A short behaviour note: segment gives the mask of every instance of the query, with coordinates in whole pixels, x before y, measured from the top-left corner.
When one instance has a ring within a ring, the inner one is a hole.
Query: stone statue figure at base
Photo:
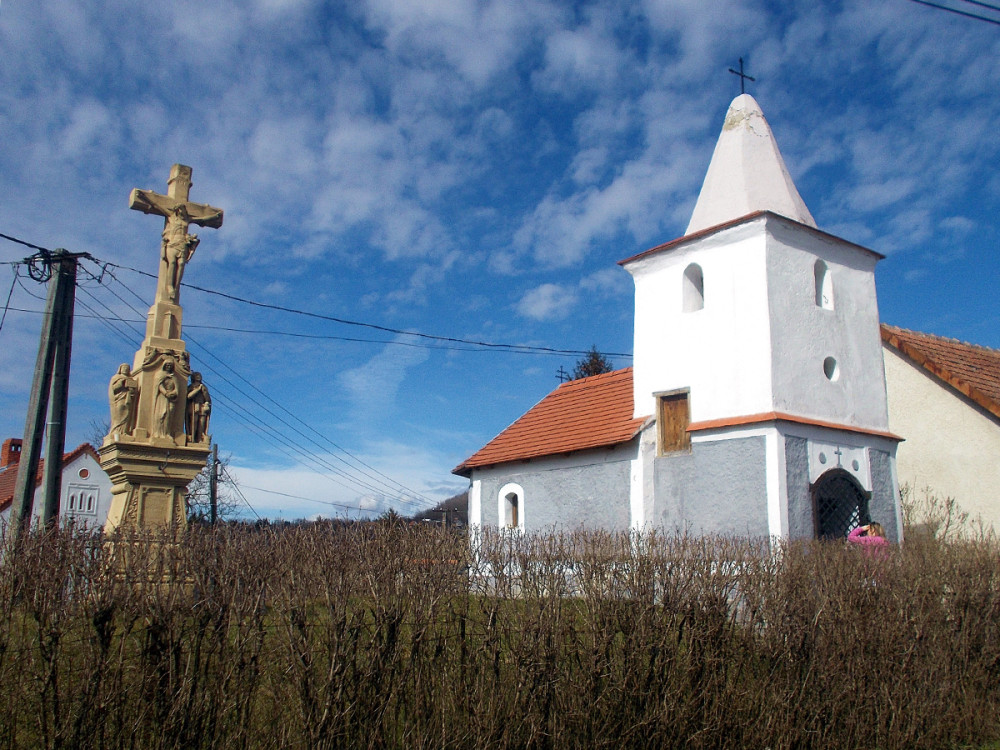
[[[136,407],[138,396],[138,381],[132,376],[128,364],[122,364],[115,375],[111,379],[108,392],[111,412],[111,426],[108,435],[131,435],[134,428]]]
[[[191,381],[187,391],[187,403],[185,419],[185,430],[190,442],[199,443],[206,441],[209,432],[209,423],[211,411],[211,398],[207,387],[203,382],[201,372],[192,372]]]
[[[153,437],[164,438],[173,438],[173,417],[179,392],[174,371],[174,362],[168,359],[163,363],[161,372],[156,381],[156,394],[154,404],[154,414]]]

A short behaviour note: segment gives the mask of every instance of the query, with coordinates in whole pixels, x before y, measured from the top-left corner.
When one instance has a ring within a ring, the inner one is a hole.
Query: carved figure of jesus
[[[108,434],[113,436],[117,433],[131,436],[133,429],[133,423],[138,393],[138,381],[131,376],[130,369],[127,364],[122,364],[111,380],[109,386],[109,398],[111,413],[111,426]]]
[[[149,214],[163,216],[165,220],[162,236],[161,258],[156,299],[179,305],[179,289],[185,269],[200,241],[197,235],[187,233],[190,224],[218,228],[223,223],[223,211],[210,205],[191,202],[188,198],[191,185],[191,167],[175,164],[171,170],[167,194],[163,195],[147,190],[134,189],[130,196],[130,208]]]
[[[173,416],[178,395],[178,388],[174,372],[174,363],[168,359],[163,365],[161,372],[156,381],[156,393],[154,401],[154,414],[153,437],[172,437],[172,430]]]
[[[194,371],[191,375],[191,381],[187,391],[187,402],[185,424],[187,434],[191,442],[198,443],[203,442],[208,434],[211,406],[211,398],[207,388],[203,382],[201,373]]]
[[[164,278],[167,299],[176,304],[178,300],[178,290],[182,280],[185,266],[193,255],[200,241],[197,235],[186,233],[191,219],[183,203],[168,211],[162,236],[162,249],[161,260],[166,266]]]

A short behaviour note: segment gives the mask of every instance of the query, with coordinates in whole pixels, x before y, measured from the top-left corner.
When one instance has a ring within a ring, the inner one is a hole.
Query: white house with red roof
[[[1000,351],[951,339],[884,325],[881,330],[887,379],[890,426],[905,438],[897,453],[897,471],[900,482],[908,484],[919,494],[926,489],[939,498],[953,497],[962,510],[1000,531]]]
[[[842,537],[860,523],[877,519],[895,541],[902,531],[894,460],[899,438],[890,431],[874,273],[880,254],[819,230],[791,180],[770,129],[756,101],[745,93],[732,102],[685,236],[620,262],[635,283],[634,366],[628,369],[563,384],[454,471],[470,479],[469,523],[536,531],[554,527],[681,531],[785,538]]]
[[[62,457],[60,517],[64,523],[71,521],[78,526],[84,526],[95,530],[103,528],[111,503],[111,481],[100,466],[99,458],[93,446],[85,442]],[[23,440],[10,438],[3,442],[0,452],[0,526],[5,528],[10,520]],[[37,523],[42,513],[41,485],[44,467],[43,459],[39,464],[35,480],[35,493],[33,505],[33,523]]]

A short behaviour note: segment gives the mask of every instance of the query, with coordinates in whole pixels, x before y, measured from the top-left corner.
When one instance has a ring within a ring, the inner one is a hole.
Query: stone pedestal
[[[119,528],[136,528],[150,529],[186,526],[185,492],[188,484],[204,467],[210,452],[209,444],[182,446],[119,441],[111,442],[106,441],[99,451],[102,467],[108,474],[112,482],[112,501],[104,531],[108,534]]]

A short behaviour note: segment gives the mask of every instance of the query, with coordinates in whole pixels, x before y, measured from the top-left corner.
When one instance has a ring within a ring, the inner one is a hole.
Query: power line
[[[491,342],[432,334],[390,327],[271,304],[249,299],[183,282],[184,287],[233,301],[261,308],[318,319],[345,325],[361,327],[388,333],[447,343],[462,344],[480,349],[489,349],[522,353],[540,353],[570,356],[586,355],[589,351],[565,349],[524,344],[512,344]],[[105,274],[109,274],[116,279],[109,269],[118,268],[156,279],[156,275],[151,273],[123,265],[102,261],[84,252],[80,257],[90,260],[101,267],[101,277],[89,276],[100,283]],[[1,237],[47,254],[51,252],[47,249],[1,233]],[[606,356],[632,358],[631,353],[607,352]],[[407,344],[406,342],[372,341],[358,340],[366,343]],[[311,337],[304,334],[280,334],[304,337]],[[27,263],[32,259],[26,259],[15,263]],[[409,346],[417,346],[410,342]],[[443,349],[448,347],[434,347]]]
[[[0,331],[2,331],[3,326],[8,310],[10,307],[10,303],[15,286],[17,285],[18,267],[14,266],[14,275],[4,308],[2,316],[0,316]]]
[[[43,253],[51,253],[52,251],[46,248],[38,246],[8,235],[0,233],[0,238],[19,244]]]
[[[311,312],[257,301],[183,282],[182,286],[233,301],[261,308],[323,320],[340,324],[367,328],[397,335],[403,335],[436,341],[473,345],[484,348],[533,352],[566,355],[586,355],[590,351],[562,349],[521,344],[511,344],[490,342],[411,331]],[[108,263],[107,265],[140,274],[152,278],[157,277],[153,274],[126,266]],[[623,357],[632,357],[628,353],[607,352],[606,356]]]
[[[428,504],[434,501],[380,472],[324,436],[253,384],[197,340],[188,335],[188,340],[203,350],[210,358],[229,370],[232,374],[282,411],[326,442],[368,470],[357,468],[335,453],[333,457],[352,471],[360,471],[364,478],[350,474],[337,467],[293,439],[289,438],[263,420],[254,412],[240,405],[238,401],[232,401],[234,418],[241,409],[266,432],[270,434],[272,441],[280,441],[296,452],[292,454],[281,451],[300,463],[304,457],[321,468],[312,470],[343,487],[384,496],[388,494],[394,502],[414,506],[418,509],[423,509],[423,505],[412,498],[419,498]],[[310,440],[306,435],[264,405],[206,362],[206,367],[256,406],[305,439]],[[108,290],[136,315],[140,314],[134,307],[111,288],[105,285]],[[111,271],[102,268],[102,274],[125,286]],[[332,473],[352,483],[353,488],[331,477],[328,473]],[[241,418],[239,419],[253,429],[254,425]],[[372,485],[370,479],[383,486]],[[129,289],[130,293],[140,299],[133,290]],[[223,402],[230,401],[224,395]]]
[[[230,480],[230,485],[236,492],[254,515],[259,520],[263,520],[261,517],[247,499],[240,489],[238,484],[229,472],[227,468],[223,465],[222,470]]]
[[[964,2],[984,8],[1000,12],[1000,6],[996,6],[983,2],[979,0],[961,0]]]
[[[973,19],[982,21],[996,25],[1000,25],[1000,20],[995,19],[964,11],[924,0],[909,0],[912,2],[942,10]],[[978,2],[974,4],[989,8],[996,10],[1000,9]],[[968,2],[972,0],[964,0]]]
[[[252,329],[200,324],[184,324],[185,330],[201,330],[295,338],[314,340],[339,341],[349,343],[366,343],[424,349],[443,351],[489,352],[494,350],[474,347],[446,346],[430,346],[426,344],[388,339],[372,339],[321,334],[312,334],[288,331],[260,329]],[[145,320],[120,317],[113,314],[108,316],[90,315],[81,315],[77,317],[90,317],[129,324],[144,324]],[[538,355],[533,351],[507,350],[502,353],[525,355]],[[9,308],[14,312],[42,314],[42,311],[17,308]],[[576,356],[567,352],[565,356]]]
[[[243,485],[248,489],[284,497],[312,502],[325,505],[337,507],[356,512],[366,512],[362,508],[332,501],[328,501],[271,490],[247,485]]]

